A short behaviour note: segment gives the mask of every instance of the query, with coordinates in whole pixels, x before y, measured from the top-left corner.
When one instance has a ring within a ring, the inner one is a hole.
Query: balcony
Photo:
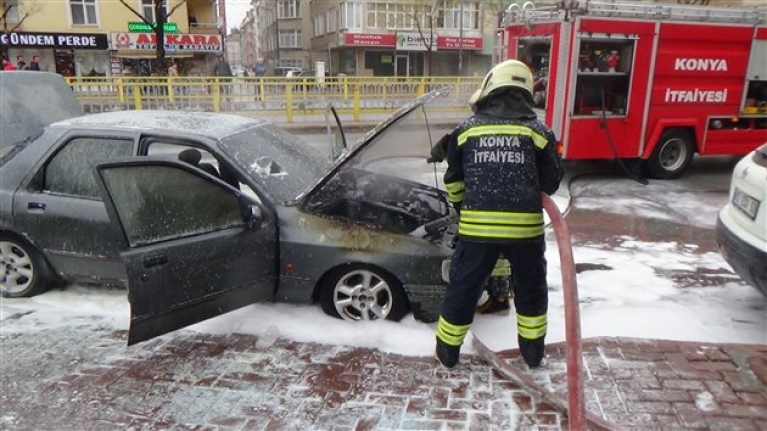
[[[190,34],[219,34],[219,28],[217,23],[190,23],[189,30]]]

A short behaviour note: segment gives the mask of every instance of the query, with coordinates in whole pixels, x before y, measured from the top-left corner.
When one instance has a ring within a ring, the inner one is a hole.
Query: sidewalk
[[[5,316],[0,334],[0,430],[333,430],[567,430],[567,418],[502,378],[477,356],[465,355],[455,371],[441,370],[430,357],[406,357],[365,349],[268,339],[245,335],[214,336],[182,331],[127,348],[125,332],[112,330],[98,319],[73,321],[71,326],[32,331],[14,330],[14,322],[21,322],[26,315]],[[621,338],[599,338],[584,340],[585,389],[587,409],[627,430],[767,430],[767,346],[728,345]],[[567,385],[563,344],[550,344],[548,365],[531,373],[535,380],[565,397]],[[501,353],[511,361],[518,357],[516,350]]]

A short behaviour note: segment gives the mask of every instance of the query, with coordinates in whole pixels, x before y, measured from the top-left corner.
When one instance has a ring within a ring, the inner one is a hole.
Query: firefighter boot
[[[445,343],[437,337],[436,341],[435,358],[443,367],[449,370],[453,369],[458,364],[460,353],[460,346],[451,346]]]
[[[521,355],[527,365],[531,368],[537,368],[541,363],[544,357],[545,349],[544,337],[533,339],[528,339],[518,336],[518,341]]]
[[[437,327],[435,357],[442,366],[447,369],[452,369],[458,364],[460,353],[460,348],[466,335],[470,329],[470,324],[459,325],[450,323],[441,315],[438,320]]]

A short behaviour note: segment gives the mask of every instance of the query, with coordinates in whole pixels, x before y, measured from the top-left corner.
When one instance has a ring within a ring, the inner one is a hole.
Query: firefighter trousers
[[[513,282],[513,296],[517,317],[517,329],[520,336],[527,339],[539,339],[546,335],[546,314],[548,306],[548,287],[546,279],[547,264],[545,258],[545,237],[540,237],[503,243],[484,243],[461,240],[458,243],[450,265],[450,277],[438,324],[437,337],[447,345],[460,346],[474,318],[475,306],[482,292],[484,284],[501,254],[511,263]]]

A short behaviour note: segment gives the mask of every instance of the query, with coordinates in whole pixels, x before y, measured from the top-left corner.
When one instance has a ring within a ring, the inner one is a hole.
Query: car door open
[[[276,286],[277,235],[275,217],[237,190],[216,179],[206,177],[192,167],[173,161],[143,157],[98,164],[96,175],[112,225],[121,238],[120,257],[127,269],[131,318],[128,346],[239,308],[258,301],[272,300]]]

